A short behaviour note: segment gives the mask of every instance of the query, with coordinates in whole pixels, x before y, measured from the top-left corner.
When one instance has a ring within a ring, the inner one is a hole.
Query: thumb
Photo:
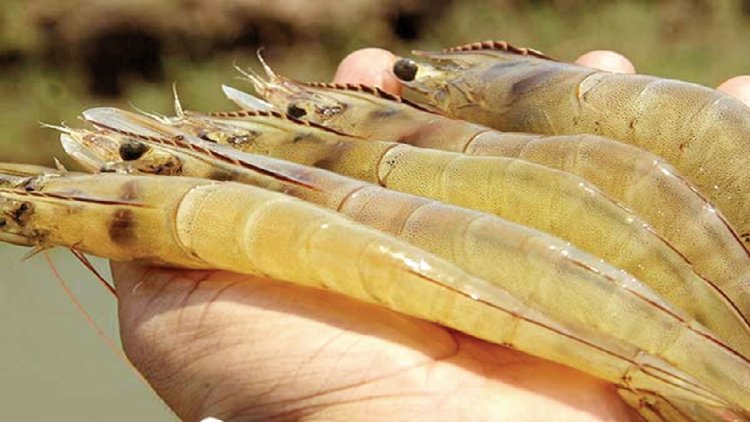
[[[339,65],[334,77],[334,82],[339,83],[358,83],[375,86],[394,94],[400,94],[402,90],[402,86],[398,80],[392,75],[390,70],[396,58],[391,52],[377,48],[366,48],[354,52],[345,57]]]

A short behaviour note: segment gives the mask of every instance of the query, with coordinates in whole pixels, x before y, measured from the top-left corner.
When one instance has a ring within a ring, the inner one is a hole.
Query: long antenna
[[[60,273],[47,251],[40,252],[44,257],[54,277],[61,287],[87,322],[97,333],[114,353],[123,362],[135,373],[137,378],[146,386],[151,388],[149,383],[145,378],[130,361],[125,353],[119,346],[104,330],[86,310],[82,303],[78,299]],[[76,253],[81,254],[78,251],[74,251],[74,256]],[[97,279],[101,276],[97,274]]]
[[[51,270],[53,275],[60,285],[66,294],[70,299],[89,324],[107,344],[109,348],[119,356],[128,360],[124,353],[114,341],[101,327],[87,311],[64,279],[49,255],[46,250],[41,253],[43,255]]]
[[[70,251],[89,271],[91,271],[101,284],[111,293],[113,297],[117,299],[118,297],[117,293],[113,286],[101,275],[86,256],[78,250],[71,248]]]

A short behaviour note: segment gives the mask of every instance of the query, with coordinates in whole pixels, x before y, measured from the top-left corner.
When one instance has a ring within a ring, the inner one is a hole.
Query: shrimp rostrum
[[[37,176],[9,178],[0,190],[0,207],[3,217],[0,232],[3,240],[34,247],[64,246],[116,260],[142,259],[176,267],[204,269],[221,269],[248,274],[259,274],[311,287],[323,288],[448,326],[496,343],[502,344],[574,367],[586,367],[609,379],[620,380],[621,387],[632,393],[649,392],[659,398],[651,406],[697,406],[709,412],[748,407],[747,385],[733,385],[739,390],[717,396],[692,377],[607,336],[588,333],[591,343],[577,336],[574,331],[530,307],[502,289],[470,275],[446,261],[381,232],[361,226],[340,215],[285,195],[245,185],[200,179],[112,174],[85,175],[41,174]],[[711,371],[747,374],[747,363],[711,342],[702,343],[728,356],[700,363]],[[678,335],[671,347],[677,350],[688,346],[691,335]]]

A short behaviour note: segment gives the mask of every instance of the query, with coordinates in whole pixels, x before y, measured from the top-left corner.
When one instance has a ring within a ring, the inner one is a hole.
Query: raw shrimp
[[[673,319],[658,308],[665,306],[655,294],[630,277],[550,236],[506,222],[493,216],[381,188],[322,170],[260,156],[245,154],[184,135],[186,139],[168,139],[142,135],[70,130],[61,136],[66,151],[75,153],[87,168],[102,168],[176,175],[229,179],[279,191],[337,210],[356,221],[392,234],[454,263],[464,270],[506,290],[570,327],[585,327],[574,332],[577,338],[588,339],[586,332],[595,327],[602,333],[638,346],[649,347],[650,339],[634,335],[632,329],[665,317]],[[143,152],[136,157],[126,151],[135,149]],[[134,147],[138,142],[145,147]]]
[[[267,75],[266,80],[252,74],[247,74],[257,91],[275,106],[302,119],[369,140],[392,140],[420,147],[460,152],[470,155],[499,156],[518,158],[581,176],[642,218],[693,264],[697,272],[716,282],[736,304],[746,319],[750,319],[750,255],[722,214],[711,204],[684,178],[661,158],[641,149],[602,137],[590,135],[550,136],[499,132],[486,127],[436,114],[399,97],[368,86],[297,82],[276,74],[262,61]],[[228,97],[245,109],[273,107],[250,95],[226,86],[224,90]]]
[[[419,56],[431,62],[418,64],[407,59],[396,61],[393,73],[408,86],[421,93],[423,100],[453,116],[487,125],[502,130],[554,134],[588,133],[602,135],[646,149],[666,159],[700,189],[725,215],[745,241],[750,241],[750,197],[747,193],[750,179],[750,109],[740,101],[726,94],[696,84],[641,75],[614,74],[572,64],[561,63],[533,50],[517,48],[503,42],[482,42],[436,52],[418,52]]]
[[[749,347],[747,325],[732,302],[712,283],[695,274],[687,261],[637,217],[601,194],[582,180],[569,174],[519,160],[496,157],[469,157],[459,154],[428,150],[392,143],[358,141],[321,128],[291,120],[270,112],[240,112],[199,115],[174,123],[203,137],[232,145],[247,152],[259,153],[327,169],[396,190],[419,195],[495,214],[558,236],[630,273],[713,331],[746,356]],[[106,127],[109,117],[115,119],[124,112],[114,109],[100,109],[85,111],[84,118]],[[164,126],[141,116],[140,125]],[[211,123],[225,126],[211,129]],[[129,130],[127,118],[123,129]],[[139,117],[131,114],[132,122]]]
[[[668,368],[663,370],[661,362],[609,343],[606,337],[598,339],[608,350],[576,338],[566,327],[531,309],[503,290],[485,282],[424,251],[331,212],[285,195],[235,183],[186,178],[111,174],[104,173],[91,176],[60,176],[42,179],[18,189],[0,188],[0,210],[3,216],[0,239],[39,248],[61,245],[115,260],[141,260],[185,268],[216,269],[262,275],[302,285],[326,289],[463,331],[484,339],[588,371],[606,379],[617,380],[632,394],[654,392],[693,402],[698,406],[727,407],[725,403]],[[651,326],[663,351],[678,356],[691,349],[693,356],[705,358],[694,369],[711,380],[713,387],[746,410],[750,405],[747,361],[715,341],[705,341],[712,336],[697,324],[676,324],[671,328]]]

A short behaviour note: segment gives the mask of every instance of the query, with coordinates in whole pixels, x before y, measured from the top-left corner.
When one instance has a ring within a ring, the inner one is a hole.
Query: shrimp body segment
[[[568,134],[587,133],[601,135],[646,149],[666,159],[700,189],[726,216],[743,238],[750,241],[750,197],[745,193],[750,181],[750,110],[740,101],[718,91],[695,84],[641,75],[621,75],[555,61],[533,50],[519,49],[502,42],[484,42],[448,49],[441,52],[423,52],[417,54],[430,62],[416,64],[416,74],[409,75],[399,72],[405,84],[421,94],[423,100],[453,116],[503,130],[551,134]]]
[[[726,403],[701,389],[694,381],[654,359],[617,349],[616,343],[605,349],[578,339],[569,329],[527,306],[498,287],[471,276],[447,262],[378,231],[361,226],[337,214],[285,195],[227,181],[222,183],[199,179],[109,174],[89,176],[58,176],[34,184],[35,190],[0,188],[0,207],[5,221],[0,234],[26,239],[28,245],[70,247],[107,258],[119,260],[141,259],[171,266],[201,269],[221,269],[247,274],[257,274],[312,287],[327,289],[463,331],[487,340],[512,347],[574,367],[585,367],[606,379],[617,380],[633,391],[667,388],[669,395],[711,407],[729,407]],[[743,365],[737,357],[710,341],[701,346],[728,356],[703,362],[707,371],[725,371],[712,365]],[[703,333],[699,326],[693,334],[675,336],[667,349],[678,351]],[[740,403],[748,399],[737,393],[730,400]],[[608,345],[606,336],[596,340]]]
[[[230,144],[247,152],[258,153],[323,168],[398,191],[410,193],[493,214],[544,231],[571,242],[574,246],[610,262],[644,282],[669,301],[712,330],[743,354],[748,354],[747,325],[733,303],[712,283],[696,274],[687,261],[637,217],[603,195],[584,181],[572,175],[523,161],[497,157],[471,157],[447,152],[428,150],[392,143],[358,141],[330,131],[292,121],[271,113],[238,112],[200,115],[174,123],[203,137]],[[95,123],[108,113],[105,109],[89,119]],[[568,222],[580,220],[580,226],[571,226]],[[90,116],[95,113],[90,110],[84,116]]]
[[[578,175],[641,217],[693,264],[697,272],[716,282],[736,304],[746,319],[750,318],[750,254],[724,216],[688,181],[661,158],[642,149],[598,136],[584,134],[553,136],[499,132],[483,126],[437,114],[396,96],[368,86],[296,82],[268,71],[268,81],[249,75],[257,91],[281,110],[295,109],[302,119],[372,141],[393,140],[419,147],[465,153],[469,155],[517,158]],[[241,107],[251,110],[260,100],[235,89],[224,87],[226,95]]]

